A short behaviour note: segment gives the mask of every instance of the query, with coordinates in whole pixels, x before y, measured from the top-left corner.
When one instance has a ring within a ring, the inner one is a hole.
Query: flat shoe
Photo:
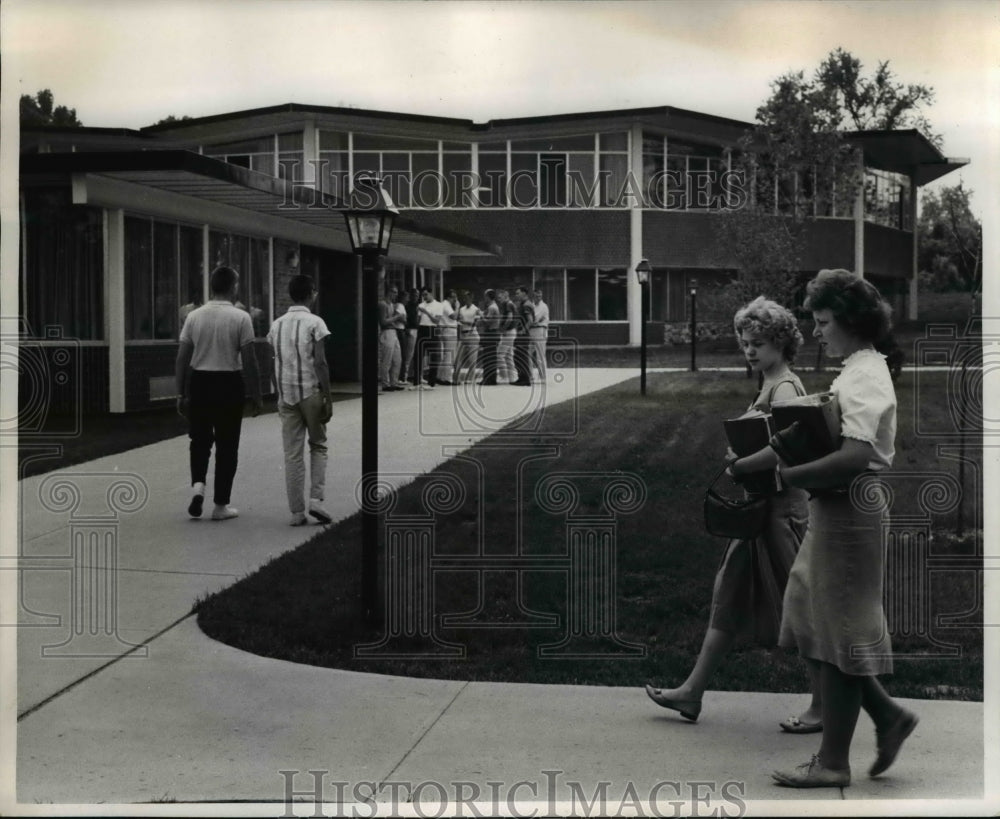
[[[684,717],[693,722],[697,721],[701,710],[702,704],[701,700],[678,700],[665,697],[662,693],[662,689],[653,688],[650,684],[646,684],[645,689],[648,696],[656,703],[662,707],[678,711]]]
[[[791,716],[779,724],[783,731],[794,734],[806,734],[820,732],[823,730],[822,722],[811,723],[802,721],[798,716]]]
[[[810,761],[797,766],[792,772],[785,772],[773,771],[772,776],[777,784],[788,787],[802,788],[825,787],[845,787],[850,785],[851,773],[849,768],[842,770],[825,768],[819,761],[818,755],[813,755]]]
[[[920,719],[913,712],[904,711],[892,726],[882,734],[877,734],[877,758],[869,770],[869,776],[874,777],[884,772],[893,764],[902,744],[914,730]]]

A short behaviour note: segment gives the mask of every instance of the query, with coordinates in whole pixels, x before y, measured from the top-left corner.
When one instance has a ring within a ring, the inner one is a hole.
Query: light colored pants
[[[416,345],[417,332],[417,328],[409,328],[404,331],[404,335],[401,366],[402,380],[415,382],[415,376],[413,370],[413,362]]]
[[[459,383],[462,370],[467,367],[467,380],[474,381],[477,370],[477,359],[479,347],[479,337],[478,332],[471,332],[459,337],[458,347],[452,379],[455,383]]]
[[[516,336],[516,329],[511,329],[502,332],[498,347],[498,372],[497,377],[512,382],[517,378],[514,363],[514,343]]]
[[[288,502],[292,514],[305,512],[305,478],[304,447],[307,431],[310,451],[310,497],[318,502],[324,500],[325,476],[328,456],[326,426],[320,421],[322,410],[322,394],[317,392],[297,404],[291,405],[278,401],[278,411],[282,426],[282,435],[285,463],[285,477]]]
[[[547,327],[533,327],[529,329],[529,334],[531,341],[530,349],[531,363],[538,368],[539,379],[544,380],[546,376],[546,361]]]
[[[453,369],[456,356],[458,343],[457,327],[442,327],[440,332],[442,356],[438,369],[438,380],[442,380],[447,381],[452,379],[453,373]]]
[[[398,337],[395,329],[384,329],[380,332],[379,343],[379,380],[382,387],[397,386],[401,362],[401,354]]]

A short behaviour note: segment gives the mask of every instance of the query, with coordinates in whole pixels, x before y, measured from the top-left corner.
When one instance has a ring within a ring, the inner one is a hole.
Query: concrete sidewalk
[[[863,715],[855,744],[853,787],[800,792],[773,786],[768,772],[804,761],[818,748],[817,737],[782,734],[776,722],[803,707],[802,696],[711,692],[698,725],[650,704],[641,688],[578,687],[480,683],[400,678],[323,669],[257,657],[207,639],[189,614],[195,600],[234,582],[320,530],[288,527],[278,423],[274,415],[245,420],[240,466],[233,498],[241,517],[224,523],[188,520],[187,439],[175,439],[20,482],[17,737],[17,812],[55,813],[45,803],[86,805],[158,802],[264,802],[281,814],[285,799],[355,802],[365,816],[370,793],[386,813],[407,799],[451,804],[475,798],[484,814],[533,803],[544,816],[557,800],[574,813],[615,814],[623,801],[656,799],[662,811],[738,813],[743,802],[755,811],[799,813],[803,802],[858,800],[933,800],[909,812],[979,811],[984,794],[983,703],[913,701],[922,721],[891,772],[874,781],[864,774],[875,752],[871,725]],[[393,450],[382,447],[379,470],[400,485],[528,412],[634,377],[628,369],[553,371],[544,390],[501,386],[467,392],[457,387],[380,396],[380,426],[392,430]],[[356,512],[355,486],[360,474],[360,405],[350,400],[334,404],[326,507],[340,520]]]

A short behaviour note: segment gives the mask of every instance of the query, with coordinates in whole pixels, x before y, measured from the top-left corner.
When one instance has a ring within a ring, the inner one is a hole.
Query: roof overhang
[[[947,158],[919,131],[912,129],[896,131],[860,131],[844,133],[845,139],[863,149],[866,165],[880,169],[914,176],[917,186],[922,186],[968,164],[970,160],[962,158]]]
[[[328,246],[350,251],[351,247],[343,214],[347,207],[343,200],[328,193],[188,151],[172,150],[58,153],[23,155],[19,161],[22,179],[67,175],[85,185],[88,178],[98,177],[240,210],[321,230],[329,239]],[[499,250],[483,240],[441,228],[422,225],[412,218],[398,216],[395,220],[390,254],[405,259],[407,249],[443,257],[499,255]]]

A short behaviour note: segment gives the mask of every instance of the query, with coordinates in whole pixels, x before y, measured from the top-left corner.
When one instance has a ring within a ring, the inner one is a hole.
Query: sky
[[[874,2],[791,0],[646,0],[642,2],[488,2],[309,0],[6,0],[0,6],[0,37],[6,112],[21,94],[51,88],[56,102],[73,108],[84,125],[139,128],[171,114],[198,116],[294,102],[485,120],[512,117],[665,105],[750,121],[775,78],[791,70],[812,73],[829,51],[842,46],[861,60],[867,73],[887,59],[900,81],[934,86],[937,98],[928,115],[944,139],[945,155],[972,159],[970,168],[947,176],[940,184],[963,183],[978,192],[973,205],[981,212],[997,162],[1000,85],[1000,4],[983,0],[881,0]]]

